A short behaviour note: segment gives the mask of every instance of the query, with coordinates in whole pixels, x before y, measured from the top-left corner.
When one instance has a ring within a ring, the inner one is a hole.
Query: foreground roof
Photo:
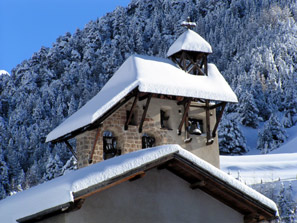
[[[198,34],[195,32],[189,29],[186,31],[172,44],[167,53],[168,58],[169,57],[176,53],[177,53],[183,50],[186,51],[199,52],[208,53],[212,53],[212,48],[210,44]]]
[[[205,187],[198,188],[238,211],[244,215],[250,215],[255,213],[267,220],[274,219],[278,214],[276,206],[274,202],[242,183],[177,145],[165,145],[149,149],[141,150],[110,159],[72,172],[60,177],[12,196],[0,201],[0,220],[7,223],[23,222],[29,222],[36,218],[52,213],[56,213],[61,212],[71,207],[75,202],[92,194],[97,191],[101,191],[119,182],[123,182],[132,178],[154,167],[162,166],[190,183],[200,181],[206,181]]]
[[[72,132],[78,129],[93,123],[101,117],[116,104],[136,88],[141,92],[178,96],[206,99],[218,101],[233,102],[237,102],[237,98],[233,91],[218,70],[214,64],[208,64],[208,76],[203,76],[191,75],[182,70],[170,60],[156,57],[142,56],[137,56],[133,55],[128,58],[105,85],[98,94],[94,97],[75,113],[67,119],[60,125],[48,134],[46,141],[49,142]]]

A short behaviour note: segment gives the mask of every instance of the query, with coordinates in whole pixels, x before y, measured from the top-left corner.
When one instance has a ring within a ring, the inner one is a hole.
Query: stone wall
[[[133,121],[135,125],[129,125],[128,130],[124,130],[124,126],[126,121],[127,111],[130,111],[132,104],[133,98],[104,121],[99,129],[88,131],[76,137],[76,144],[78,159],[78,168],[79,168],[89,165],[88,161],[92,150],[97,132],[99,133],[93,157],[93,163],[99,162],[103,160],[103,131],[111,131],[117,140],[117,148],[121,150],[121,154],[129,153],[138,150],[142,149],[142,136],[145,133],[155,138],[155,146],[167,144],[178,144],[216,166],[219,167],[219,152],[216,137],[213,145],[206,146],[206,136],[200,136],[193,138],[192,142],[188,144],[184,143],[185,136],[183,128],[182,135],[178,136],[176,131],[181,119],[183,111],[183,106],[178,106],[175,101],[156,99],[152,98],[143,126],[142,134],[138,130],[140,121],[143,113],[143,109],[146,101],[138,102],[133,112],[135,116]],[[163,129],[161,128],[160,117],[160,109],[168,111],[170,118],[170,125],[173,130]],[[204,109],[192,109],[188,114],[197,113],[205,120],[205,114]],[[214,126],[215,119],[214,110],[211,117],[211,126]]]

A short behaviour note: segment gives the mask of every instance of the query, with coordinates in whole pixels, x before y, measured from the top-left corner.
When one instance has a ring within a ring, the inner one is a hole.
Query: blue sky
[[[42,46],[51,47],[52,44],[58,36],[63,35],[67,32],[73,33],[78,28],[82,29],[86,23],[99,17],[101,17],[107,13],[112,11],[118,6],[127,6],[131,0],[0,0],[0,70],[5,70],[9,71],[24,60],[30,58],[34,52],[38,51]]]

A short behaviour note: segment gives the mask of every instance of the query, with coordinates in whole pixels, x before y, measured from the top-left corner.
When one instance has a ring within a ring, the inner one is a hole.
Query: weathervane
[[[191,21],[190,17],[187,17],[187,20],[182,22],[181,25],[182,26],[187,27],[187,29],[193,28],[196,27],[196,23],[195,22],[191,22]]]

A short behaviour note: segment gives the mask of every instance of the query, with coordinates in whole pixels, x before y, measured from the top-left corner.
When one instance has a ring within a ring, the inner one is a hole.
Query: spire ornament
[[[187,17],[187,20],[182,22],[181,25],[182,26],[187,27],[187,29],[190,29],[196,27],[196,23],[195,22],[191,22],[191,21],[190,17]]]

